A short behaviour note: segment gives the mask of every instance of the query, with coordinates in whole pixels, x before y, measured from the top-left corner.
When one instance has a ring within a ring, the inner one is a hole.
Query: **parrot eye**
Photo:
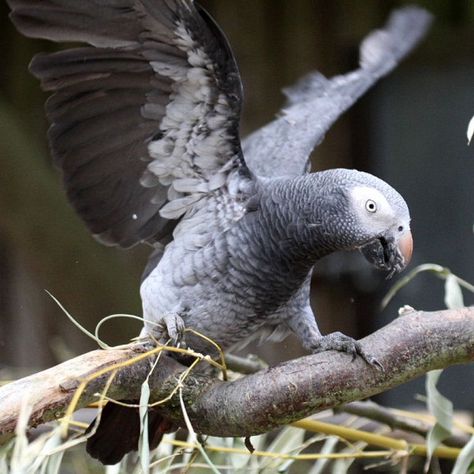
[[[371,213],[375,213],[377,209],[377,207],[376,202],[370,199],[366,201],[365,207],[367,211]]]

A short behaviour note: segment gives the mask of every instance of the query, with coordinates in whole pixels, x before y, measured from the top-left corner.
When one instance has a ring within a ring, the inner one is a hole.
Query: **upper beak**
[[[413,251],[413,240],[411,231],[408,231],[399,239],[398,244],[398,248],[403,258],[404,262],[403,261],[404,266],[408,265],[411,260],[412,255]]]

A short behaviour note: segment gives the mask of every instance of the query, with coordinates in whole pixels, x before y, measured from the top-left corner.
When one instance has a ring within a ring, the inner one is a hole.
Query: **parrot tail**
[[[138,446],[140,435],[140,421],[138,408],[127,407],[109,402],[103,408],[99,424],[94,434],[88,438],[86,445],[86,450],[93,458],[98,459],[103,465],[112,465],[117,463],[129,452],[138,450]],[[148,416],[148,424],[149,442],[150,450],[155,449],[161,441],[164,434],[176,428],[171,421],[165,418],[158,412],[154,410],[150,410]],[[91,432],[96,423],[95,419],[86,430],[86,434]],[[124,403],[138,403],[135,401],[124,401]]]

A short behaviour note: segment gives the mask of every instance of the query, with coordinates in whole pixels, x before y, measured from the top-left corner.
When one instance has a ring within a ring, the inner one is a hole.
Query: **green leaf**
[[[28,423],[32,410],[32,404],[29,403],[27,395],[26,397],[25,395],[22,401],[15,431],[16,436],[11,459],[11,468],[12,472],[25,472],[29,463],[31,462],[31,453],[28,452],[29,442],[27,437]]]
[[[60,472],[61,465],[62,461],[65,451],[60,451],[48,457],[47,464],[47,468],[45,472],[47,474],[59,474]]]
[[[451,401],[445,397],[437,390],[436,385],[443,370],[436,370],[428,373],[426,377],[427,406],[429,411],[436,419],[436,423],[430,430],[428,434],[427,441],[428,452],[427,459],[425,466],[425,472],[427,472],[434,451],[444,440],[450,436],[452,432],[453,412],[453,405]]]
[[[451,474],[463,474],[467,473],[470,467],[474,470],[474,466],[470,466],[474,461],[474,434],[468,443],[464,447],[458,457],[454,466]]]
[[[150,390],[147,378],[142,384],[141,389],[139,413],[140,419],[140,430],[139,449],[140,463],[144,474],[149,474],[150,456],[148,426],[148,406],[150,394]]]
[[[47,290],[45,291],[53,300],[59,307],[71,322],[84,334],[96,342],[102,349],[107,349],[111,347],[109,346],[99,339],[93,334],[84,327],[71,315],[54,295]]]
[[[424,264],[416,267],[410,272],[406,275],[398,280],[391,288],[383,299],[381,303],[381,308],[384,309],[393,298],[400,290],[414,279],[419,274],[425,272],[431,272],[438,275],[443,275],[447,270],[439,265],[435,264]]]
[[[335,449],[339,441],[339,438],[335,436],[331,436],[326,439],[320,451],[321,454],[330,454],[335,452]],[[322,474],[323,472],[327,472],[326,469],[332,460],[328,459],[318,459],[315,463],[311,469],[307,474]]]
[[[450,289],[455,285],[463,288],[473,293],[474,293],[474,286],[468,282],[451,273],[449,269],[436,264],[425,264],[418,266],[405,276],[397,281],[383,299],[381,305],[382,309],[386,307],[391,300],[398,292],[402,288],[412,281],[415,277],[421,273],[428,272],[433,274],[439,278],[446,280],[449,278],[453,281],[449,282],[449,292],[451,296],[452,291],[457,292],[457,295],[454,300],[456,302],[462,301],[462,294],[460,300],[459,295],[460,288],[452,290]]]
[[[14,441],[14,439],[11,439],[11,440],[5,443],[4,445],[0,446],[0,472],[8,472],[8,456],[12,449]]]
[[[355,460],[355,457],[351,458],[334,460],[332,467],[331,474],[345,474],[348,472]],[[359,441],[360,442],[353,443],[349,446],[339,451],[341,453],[351,453],[355,454],[358,452],[362,451],[367,447],[367,443]]]
[[[195,434],[195,432],[188,415],[182,394],[182,389],[180,386],[179,391],[179,397],[182,414],[185,422],[186,427],[188,430],[190,436]],[[219,474],[219,471],[209,457],[204,448],[198,439],[196,439],[198,449],[201,455],[210,468],[215,474]]]
[[[231,465],[231,459],[237,454],[218,451],[206,451],[208,458],[215,466],[222,465]],[[204,447],[208,446],[206,445],[215,446],[221,448],[225,448],[232,447],[233,443],[232,438],[216,437],[210,436],[206,438],[206,443]],[[196,472],[196,474],[205,473],[209,472],[209,468],[196,468],[194,465],[192,469],[193,474]],[[199,463],[206,463],[206,459],[200,454],[195,460],[194,464]],[[196,438],[191,442],[197,443]],[[188,463],[190,458],[188,458],[187,461]],[[235,468],[234,470],[231,472],[235,472]],[[189,457],[193,457],[192,455]]]
[[[250,463],[252,458],[250,454],[243,454],[233,453],[228,456],[226,463],[231,465],[233,469],[232,473],[233,472],[248,472],[248,467]],[[246,449],[244,441],[244,438],[236,438],[232,440],[232,447],[240,449]],[[262,436],[256,436],[252,437],[251,441],[254,447],[258,450],[257,444],[259,445],[261,444],[259,438]]]
[[[53,454],[46,454],[48,453],[56,448],[60,448],[63,442],[61,435],[61,431],[58,425],[53,431],[46,441],[35,461],[39,462],[41,465],[41,474],[58,474],[60,471],[62,461],[65,451],[65,449],[56,450]],[[34,473],[37,467],[33,466]]]
[[[288,426],[288,427],[283,428],[267,449],[269,451],[275,453],[281,453],[298,454],[299,448],[301,449],[304,439],[305,431],[301,429]],[[295,460],[275,459],[269,458],[261,463],[261,467],[264,471],[262,472],[274,472],[278,469],[278,472],[285,472],[294,461]]]
[[[444,301],[447,308],[452,309],[456,309],[464,307],[463,295],[457,277],[449,273],[445,281],[445,294]]]
[[[474,134],[474,115],[469,122],[468,125],[467,129],[467,133],[468,145],[470,145],[470,143]]]

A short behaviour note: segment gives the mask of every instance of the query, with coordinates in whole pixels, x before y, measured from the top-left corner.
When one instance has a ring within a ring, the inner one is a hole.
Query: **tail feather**
[[[94,458],[98,459],[102,464],[111,465],[118,463],[129,452],[138,450],[138,444],[140,436],[140,422],[138,408],[127,407],[113,403],[108,403],[102,411],[100,422],[94,434],[87,439],[86,449],[89,454]],[[161,441],[164,433],[171,431],[174,427],[173,423],[162,416],[156,411],[150,409],[148,418],[149,440],[150,449],[155,449]],[[88,428],[86,433],[90,433],[95,424],[95,420]],[[136,403],[136,401],[123,401],[126,403]]]

